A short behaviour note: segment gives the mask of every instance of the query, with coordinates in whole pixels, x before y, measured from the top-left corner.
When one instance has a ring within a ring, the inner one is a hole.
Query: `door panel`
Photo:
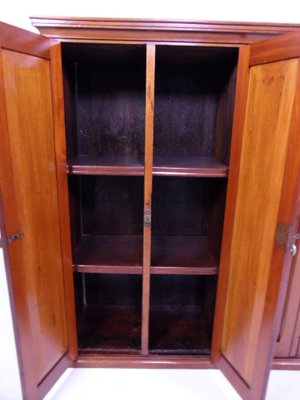
[[[257,348],[270,268],[282,183],[288,139],[288,128],[292,109],[297,72],[298,60],[285,61],[253,67],[250,73],[249,98],[244,133],[244,141],[241,160],[239,189],[231,250],[231,269],[228,288],[229,293],[226,310],[223,341],[221,349],[222,353],[241,375],[248,384],[252,384],[255,353],[253,349]],[[272,116],[278,115],[278,120]]]
[[[293,203],[296,199],[297,181],[300,162],[298,146],[291,146],[291,140],[295,140],[296,135],[295,128],[299,115],[296,105],[299,100],[299,58],[278,59],[279,54],[287,56],[289,50],[277,51],[273,39],[264,42],[250,51],[250,61],[263,59],[260,48],[266,51],[270,46],[276,57],[273,63],[269,57],[267,63],[249,66],[247,97],[244,99],[246,107],[242,132],[233,132],[233,138],[242,135],[242,145],[238,165],[233,165],[240,170],[237,178],[235,173],[230,173],[228,191],[237,186],[236,196],[227,206],[230,218],[225,219],[224,233],[228,234],[223,243],[227,248],[222,250],[218,293],[215,324],[222,332],[214,332],[213,349],[214,360],[228,377],[244,398],[257,400],[264,397],[271,358],[271,351],[274,343],[281,283],[286,279],[286,270],[290,267],[291,257],[287,256],[285,245],[280,245],[275,242],[277,225],[280,221],[288,226],[293,220]],[[291,42],[294,52],[295,36]],[[232,152],[237,151],[233,142]],[[232,159],[237,159],[236,155],[232,153]],[[286,38],[283,43],[289,44]],[[236,120],[242,118],[235,115]]]
[[[9,267],[14,303],[16,328],[19,346],[20,366],[23,376],[24,397],[30,399],[39,399],[38,386],[58,365],[63,358],[64,369],[69,365],[64,357],[68,351],[68,343],[60,230],[54,138],[54,127],[52,113],[51,70],[49,54],[50,41],[37,36],[2,24],[0,28],[1,58],[1,122],[1,142],[3,146],[1,150],[0,172],[1,192],[3,200],[4,244],[6,263]],[[20,52],[18,39],[15,48],[13,37],[15,32],[16,38],[28,39],[25,51]],[[10,243],[8,236],[18,231],[22,232],[24,236]],[[35,51],[35,44],[39,42],[39,49]],[[30,42],[34,43],[30,52]]]

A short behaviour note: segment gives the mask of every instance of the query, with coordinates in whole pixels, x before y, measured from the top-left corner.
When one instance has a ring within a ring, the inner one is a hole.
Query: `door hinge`
[[[292,225],[281,222],[278,222],[276,230],[275,239],[275,243],[279,245],[283,246],[286,248],[288,248],[291,235]]]
[[[24,233],[19,231],[9,236],[8,236],[7,240],[9,244],[10,243],[18,239],[23,237],[24,235]]]
[[[151,209],[146,209],[144,212],[144,226],[147,227],[151,227]]]

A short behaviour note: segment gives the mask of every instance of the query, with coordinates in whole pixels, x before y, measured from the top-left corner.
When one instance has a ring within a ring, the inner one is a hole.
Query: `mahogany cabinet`
[[[219,367],[244,399],[263,399],[273,355],[278,357],[274,365],[297,367],[299,319],[296,315],[299,267],[299,258],[293,256],[298,239],[300,150],[298,144],[300,97],[300,28],[296,25],[286,25],[144,20],[31,18],[44,36],[36,35],[4,24],[0,25],[1,201],[1,230],[13,306],[24,398],[40,399],[68,366],[94,367],[98,366],[192,368]]]

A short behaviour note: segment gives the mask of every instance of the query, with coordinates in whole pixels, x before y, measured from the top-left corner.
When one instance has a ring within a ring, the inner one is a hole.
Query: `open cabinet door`
[[[66,177],[63,178],[60,162],[55,156],[55,148],[61,146],[61,136],[57,135],[58,129],[63,130],[63,116],[61,80],[57,74],[60,61],[59,50],[49,40],[38,35],[0,23],[0,153],[1,225],[3,246],[11,296],[24,398],[30,400],[42,398],[62,372],[70,365],[70,331],[74,318],[71,311],[72,297],[71,288],[71,261],[66,243],[69,239],[67,206],[63,214],[62,204],[66,199]],[[74,346],[71,352],[74,356]]]
[[[281,297],[281,289],[291,263],[290,247],[295,243],[294,232],[296,228],[294,211],[297,195],[300,164],[299,128],[300,124],[300,72],[299,67],[300,45],[300,35],[292,33],[241,48],[237,88],[232,150],[225,221],[213,342],[213,360],[225,374],[244,399],[260,400],[264,398],[278,323]]]

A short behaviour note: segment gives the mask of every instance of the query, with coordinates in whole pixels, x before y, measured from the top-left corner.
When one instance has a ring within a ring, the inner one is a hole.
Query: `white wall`
[[[204,1],[196,0],[172,1],[154,0],[146,2],[141,0],[137,1],[131,0],[108,0],[104,1],[86,0],[77,3],[59,0],[46,1],[36,0],[19,1],[13,0],[7,0],[5,6],[0,9],[0,20],[26,29],[33,30],[28,15],[69,16],[146,18],[156,18],[214,20],[241,21],[300,23],[299,0],[254,0],[245,2],[241,0],[208,0]],[[0,400],[20,400],[20,390],[12,326],[2,254],[0,251],[0,365]]]
[[[192,19],[209,20],[244,21],[273,22],[287,22],[296,23],[300,22],[299,7],[299,0],[254,0],[250,1],[236,0],[166,0],[157,0],[145,1],[129,0],[125,1],[119,0],[86,0],[78,2],[74,1],[52,0],[53,1],[30,0],[25,1],[19,0],[8,0],[3,8],[2,6],[0,12],[0,20],[11,23],[31,30],[31,26],[28,17],[29,15],[68,16],[82,16],[150,18]]]

